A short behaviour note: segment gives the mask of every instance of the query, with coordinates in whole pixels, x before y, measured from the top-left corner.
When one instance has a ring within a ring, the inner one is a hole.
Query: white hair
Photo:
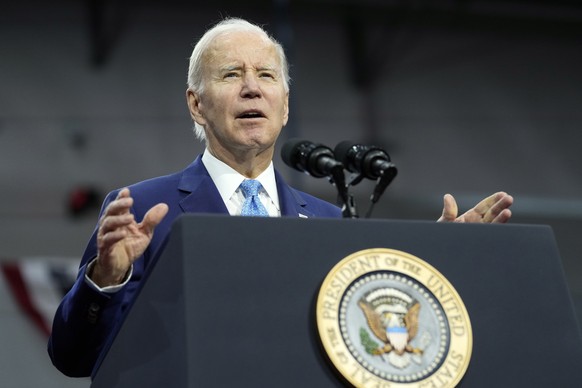
[[[224,34],[232,32],[254,32],[262,36],[273,44],[279,57],[281,67],[283,84],[286,92],[289,92],[289,85],[290,81],[288,63],[282,45],[270,35],[261,27],[239,18],[228,18],[221,21],[205,32],[195,46],[191,55],[190,59],[187,83],[189,90],[198,95],[202,94],[204,90],[203,75],[203,57],[216,38]],[[196,136],[201,140],[205,139],[204,127],[194,121],[194,131]]]

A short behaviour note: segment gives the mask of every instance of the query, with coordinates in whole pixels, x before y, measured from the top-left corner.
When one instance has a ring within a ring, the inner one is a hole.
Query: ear
[[[285,126],[287,124],[289,116],[289,92],[287,92],[285,97],[284,108],[283,106],[284,111],[283,118],[283,126]]]
[[[192,89],[187,89],[186,94],[187,102],[191,117],[198,124],[203,126],[206,122],[203,115],[202,110],[200,96],[196,93],[191,90]]]

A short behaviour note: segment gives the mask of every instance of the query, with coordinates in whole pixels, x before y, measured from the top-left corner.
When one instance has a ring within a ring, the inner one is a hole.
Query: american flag
[[[0,264],[3,276],[21,310],[31,319],[41,332],[48,336],[50,334],[53,318],[60,301],[73,284],[77,275],[79,258],[53,257],[26,257],[12,260],[3,259]]]

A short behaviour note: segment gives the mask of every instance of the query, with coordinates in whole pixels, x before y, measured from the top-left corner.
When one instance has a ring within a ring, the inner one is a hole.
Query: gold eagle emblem
[[[381,288],[373,291],[361,298],[358,304],[364,314],[369,327],[376,338],[384,343],[380,346],[369,339],[362,338],[368,352],[374,355],[381,355],[393,352],[400,357],[406,353],[419,354],[423,353],[422,349],[415,348],[409,344],[417,336],[420,307],[420,303],[402,291],[392,288]]]

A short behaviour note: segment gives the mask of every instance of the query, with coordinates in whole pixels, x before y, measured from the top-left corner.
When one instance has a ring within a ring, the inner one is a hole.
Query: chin
[[[276,138],[274,140],[272,136],[254,136],[248,137],[242,142],[246,148],[250,149],[261,150],[265,150],[274,147],[275,142]]]
[[[266,130],[263,128],[245,128],[244,131],[244,141],[242,142],[249,144],[254,143],[264,145],[270,145],[274,143],[278,137],[279,132],[275,133],[272,132],[274,131]]]

